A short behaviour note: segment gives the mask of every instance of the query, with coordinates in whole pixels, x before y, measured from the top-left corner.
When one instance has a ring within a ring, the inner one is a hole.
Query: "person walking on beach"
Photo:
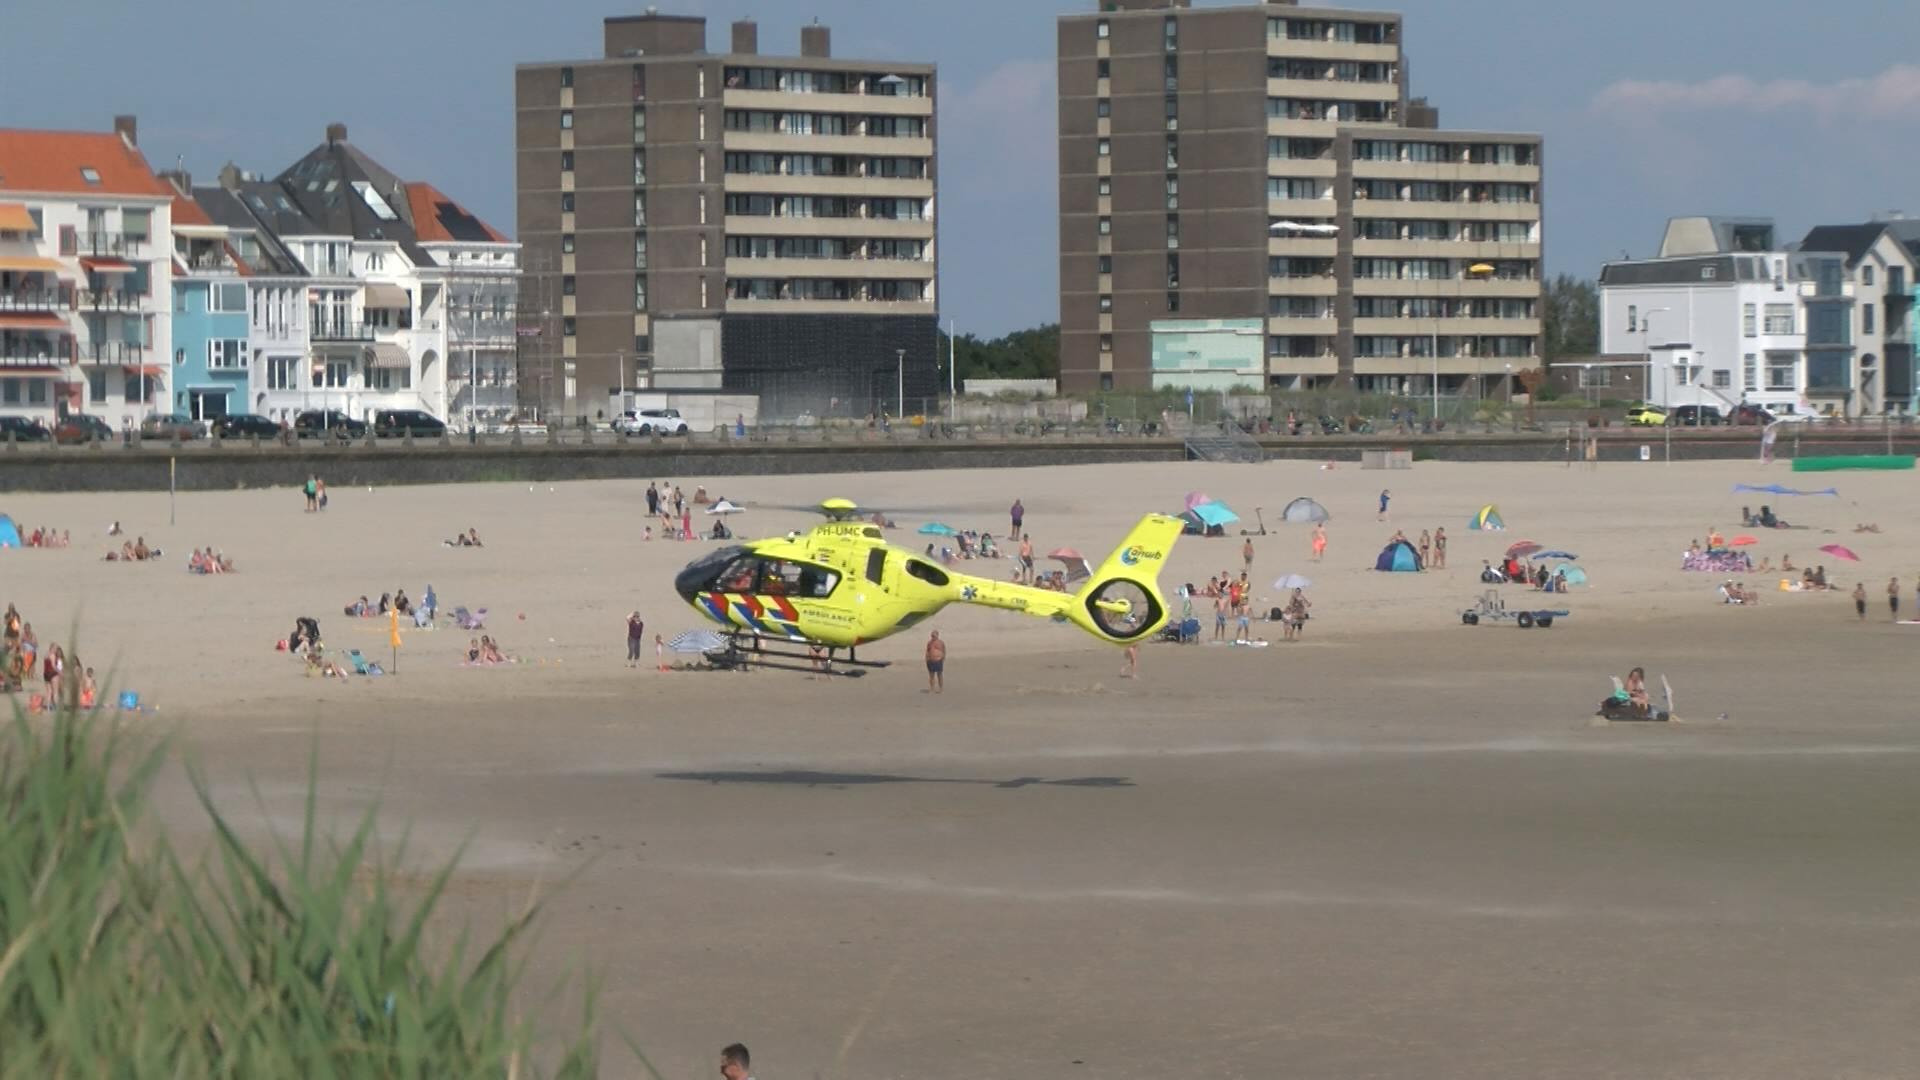
[[[1123,666],[1119,677],[1126,678],[1133,678],[1137,676],[1138,666],[1138,642],[1130,642],[1125,646]]]
[[[649,518],[657,516],[659,512],[660,494],[655,482],[650,482],[645,494],[648,514]]]
[[[938,694],[943,692],[943,682],[944,662],[946,658],[946,644],[942,640],[938,631],[934,630],[931,634],[925,649],[925,659],[928,675],[928,692]]]
[[[1252,539],[1249,537],[1243,542],[1242,553],[1245,572],[1250,575],[1253,564],[1255,551]]]
[[[1025,511],[1021,500],[1017,497],[1010,509],[1011,535],[1022,535],[1024,516]]]
[[[644,622],[636,609],[628,616],[626,624],[627,630],[628,667],[637,667],[640,660],[644,639]]]
[[[328,505],[328,497],[324,480],[316,478],[315,482],[317,507],[319,511],[324,511]]]
[[[1444,526],[1436,527],[1433,535],[1434,557],[1432,568],[1437,569],[1445,568],[1447,551],[1446,544],[1446,537]]]
[[[1892,577],[1889,581],[1887,588],[1887,596],[1891,621],[1898,622],[1901,587],[1897,577]]]
[[[738,1042],[724,1048],[721,1052],[720,1074],[723,1080],[752,1080],[750,1069],[750,1055],[747,1048]]]
[[[1858,619],[1864,621],[1866,617],[1867,598],[1863,583],[1857,583],[1853,595]]]
[[[1377,520],[1383,521],[1387,520],[1388,511],[1390,499],[1390,491],[1384,488],[1379,497],[1379,503],[1377,516]]]
[[[1312,538],[1312,561],[1317,562],[1321,561],[1327,546],[1327,537],[1324,522],[1317,522],[1314,527]]]
[[[310,513],[317,511],[317,501],[318,481],[316,475],[310,475],[303,488],[306,505],[305,510]]]

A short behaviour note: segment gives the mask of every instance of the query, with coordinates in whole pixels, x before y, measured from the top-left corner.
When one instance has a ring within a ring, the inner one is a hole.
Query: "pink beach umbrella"
[[[1848,561],[1860,561],[1858,556],[1847,547],[1838,544],[1822,545],[1818,550],[1831,555],[1836,558]]]
[[[1208,503],[1213,501],[1209,495],[1200,491],[1192,491],[1187,494],[1185,500],[1185,509],[1191,510],[1197,506]]]

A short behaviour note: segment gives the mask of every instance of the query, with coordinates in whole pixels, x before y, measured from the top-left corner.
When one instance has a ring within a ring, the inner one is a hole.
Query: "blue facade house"
[[[248,411],[249,363],[248,290],[224,227],[216,225],[196,203],[183,197],[175,199],[174,218],[175,245],[172,379],[172,412],[209,421],[225,415]]]

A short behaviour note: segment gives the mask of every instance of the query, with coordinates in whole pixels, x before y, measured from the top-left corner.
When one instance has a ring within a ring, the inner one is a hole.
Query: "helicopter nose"
[[[696,565],[685,568],[676,576],[674,586],[677,593],[684,601],[690,604],[695,602],[698,593],[702,591],[710,572],[708,568]]]

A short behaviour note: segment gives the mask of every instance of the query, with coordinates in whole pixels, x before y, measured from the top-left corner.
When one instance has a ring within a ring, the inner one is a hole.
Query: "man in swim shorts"
[[[946,644],[941,640],[938,630],[933,630],[931,634],[925,650],[925,657],[929,683],[928,692],[937,694],[943,692],[943,681],[944,661],[946,657]]]

